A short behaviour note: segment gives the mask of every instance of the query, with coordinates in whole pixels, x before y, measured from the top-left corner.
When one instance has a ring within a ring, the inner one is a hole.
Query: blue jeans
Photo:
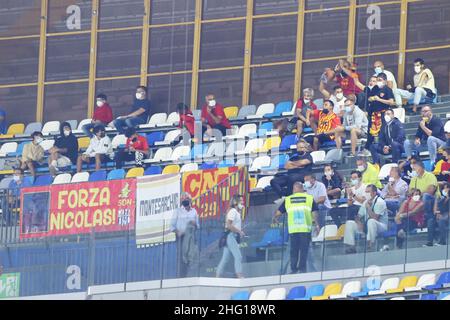
[[[392,155],[392,163],[398,163],[401,157],[402,152],[404,151],[404,147],[401,143],[394,141],[392,141],[392,143],[390,147],[390,152]],[[370,144],[369,149],[371,153],[374,165],[375,164],[380,164],[380,155],[384,154],[383,151],[384,145],[376,144],[378,143],[372,143],[374,144]]]
[[[418,153],[422,151],[428,150],[430,157],[431,162],[434,163],[436,162],[437,152],[438,148],[442,147],[446,142],[439,139],[433,136],[429,136],[426,141],[421,141],[421,145],[417,146],[415,143],[408,140],[405,140],[404,145],[406,155],[409,157],[411,156],[413,151],[415,151]]]
[[[322,228],[326,223],[326,216],[327,216],[330,209],[331,208],[329,208],[322,204],[319,204],[318,207],[318,215],[319,213],[318,219],[319,227]]]
[[[427,225],[428,233],[427,240],[429,244],[432,244],[435,238],[436,231],[436,227],[438,227],[439,231],[439,240],[438,240],[440,244],[446,244],[447,242],[447,229],[449,218],[448,220],[448,215],[443,219],[441,219],[437,220],[435,216],[431,217],[427,217]]]
[[[393,213],[391,214],[395,216],[400,207],[400,204],[399,200],[391,200],[389,199],[385,201],[386,203],[387,209]]]
[[[130,117],[132,118],[122,119],[117,119],[113,121],[114,125],[120,134],[124,134],[127,127],[128,128],[133,127],[133,128],[139,125],[146,123],[146,121],[140,117]]]
[[[223,273],[225,267],[229,260],[233,257],[234,261],[234,268],[236,274],[242,274],[242,256],[236,238],[237,234],[230,232],[227,237],[226,245],[223,249],[223,254],[216,271],[217,276],[221,276]]]

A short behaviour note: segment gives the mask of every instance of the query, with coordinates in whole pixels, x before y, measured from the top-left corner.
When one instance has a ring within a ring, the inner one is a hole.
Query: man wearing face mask
[[[91,138],[94,136],[91,131],[95,125],[100,124],[106,126],[113,120],[113,116],[111,108],[107,102],[107,96],[104,94],[98,94],[96,98],[96,105],[92,119],[91,123],[87,124],[82,127],[84,134]]]
[[[183,192],[180,197],[181,202],[181,206],[176,210],[171,222],[170,232],[175,232],[177,241],[178,277],[186,277],[190,267],[198,260],[198,248],[196,244],[195,231],[200,227],[198,215],[196,209],[192,207],[192,199],[190,194],[186,192]]]
[[[7,192],[8,196],[8,201],[2,203],[3,207],[3,222],[6,222],[7,225],[16,225],[16,221],[18,221],[18,215],[14,213],[11,209],[20,207],[20,196],[22,188],[32,187],[32,182],[28,179],[24,179],[24,171],[19,168],[14,169],[13,178],[9,184]]]
[[[372,164],[367,162],[365,157],[363,156],[358,156],[356,162],[357,166],[357,170],[361,172],[362,174],[362,182],[367,185],[373,184],[378,188],[382,189],[382,185],[378,177],[379,170]]]
[[[316,223],[316,228],[317,234],[320,229],[325,225],[326,217],[329,211],[332,207],[330,201],[328,197],[327,190],[325,186],[322,182],[317,181],[315,175],[311,174],[307,174],[304,178],[304,188],[306,192],[314,198],[314,202],[317,204],[318,208],[317,214],[314,214],[314,219]]]
[[[408,189],[408,185],[400,176],[400,170],[397,166],[390,169],[389,180],[381,192],[381,196],[385,199],[388,210],[394,214],[398,211],[401,203],[405,200]]]
[[[135,161],[135,167],[142,167],[142,163],[145,157],[149,156],[149,148],[148,143],[146,138],[136,133],[136,129],[132,128],[129,128],[125,131],[125,135],[127,138],[125,149],[120,149],[115,153],[116,168],[118,169],[122,168],[125,161]]]
[[[377,76],[373,76],[369,78],[369,79],[368,85],[363,85],[357,77],[354,78],[355,84],[363,91],[360,95],[360,98],[358,102],[359,103],[358,105],[362,110],[367,111],[369,110],[369,103],[370,105],[369,99],[374,96],[378,93],[379,89],[377,85]]]
[[[436,232],[436,225],[439,231],[438,242],[439,245],[447,245],[448,231],[449,218],[450,206],[450,184],[446,183],[442,190],[442,196],[436,200],[433,215],[428,215],[427,220],[428,237],[429,241],[426,245],[431,247],[435,238]]]
[[[343,136],[340,138],[345,138],[345,132],[346,132],[350,132],[351,142],[351,155],[356,157],[356,150],[359,137],[360,138],[366,137],[367,133],[368,125],[368,120],[366,114],[359,107],[355,105],[356,101],[356,96],[351,93],[345,103],[345,107],[344,124],[345,131],[340,133]]]
[[[438,148],[443,147],[445,144],[446,139],[443,121],[438,117],[433,115],[431,107],[426,104],[422,109],[422,118],[417,129],[414,143],[408,140],[404,141],[404,146],[407,157],[411,157],[413,151],[418,154],[427,147],[432,165],[434,165],[436,161],[437,153]]]
[[[385,111],[384,120],[380,131],[378,143],[373,143],[368,147],[372,155],[373,163],[380,165],[380,161],[381,155],[385,155],[392,154],[392,163],[398,163],[404,150],[405,132],[403,125],[394,115],[394,111],[390,109]]]
[[[341,149],[342,145],[342,139],[341,141],[342,132],[344,132],[344,128],[341,124],[340,118],[333,112],[334,103],[327,99],[324,103],[323,110],[318,112],[318,126],[316,131],[316,135],[313,139],[313,146],[314,150],[318,150],[320,145],[327,142],[335,141],[337,149]]]
[[[202,128],[202,137],[206,132],[209,136],[213,136],[213,129],[219,130],[224,137],[226,134],[226,130],[231,128],[230,123],[225,114],[223,106],[217,103],[213,94],[208,94],[205,98],[206,104],[202,108],[201,114]]]
[[[94,136],[90,141],[90,143],[87,149],[83,154],[78,157],[77,164],[77,172],[81,172],[83,163],[95,163],[95,170],[97,171],[101,169],[101,164],[106,163],[112,160],[114,156],[111,140],[105,133],[105,127],[101,125],[96,125],[93,130]]]
[[[436,195],[440,196],[440,193],[437,179],[435,175],[425,170],[424,165],[422,161],[417,161],[412,167],[413,170],[411,174],[411,180],[409,186],[409,190],[411,191],[415,189],[419,189],[423,194],[427,192],[427,188],[430,186],[435,186],[437,189]],[[425,196],[424,194],[424,201],[426,201]]]
[[[374,62],[374,75],[376,78],[379,74],[383,73],[386,74],[387,78],[387,86],[393,90],[397,89],[397,83],[395,77],[391,71],[386,70],[383,62],[379,60],[378,60]]]
[[[120,134],[124,134],[126,128],[134,128],[139,125],[147,123],[150,113],[151,104],[149,99],[147,97],[147,87],[143,86],[138,86],[136,89],[135,98],[129,114],[119,117],[114,121],[114,125]]]
[[[360,79],[362,78],[361,74],[356,71],[357,67],[356,63],[352,63],[343,59],[340,59],[338,64],[335,68],[336,76],[335,80],[343,90],[343,95],[347,96],[351,94],[358,96],[361,92],[360,88],[357,87],[354,81],[354,78],[357,77]]]
[[[296,106],[295,113],[296,111],[296,117],[294,117],[292,121],[296,122],[297,128],[297,135],[300,137],[303,132],[303,129],[305,126],[310,127],[314,132],[317,126],[315,122],[314,116],[314,112],[317,108],[313,101],[314,94],[314,90],[310,88],[303,89],[303,97],[298,100]]]
[[[42,165],[44,162],[44,149],[40,144],[44,141],[43,136],[41,132],[36,131],[31,134],[32,141],[24,146],[22,154],[21,163],[21,169],[24,170],[29,169],[33,178],[36,175],[35,168]]]
[[[331,95],[324,87],[323,81],[322,83],[321,81],[319,88],[320,92],[324,95],[324,100],[328,100],[332,101],[333,105],[333,112],[340,117],[344,116],[345,105],[345,101],[348,99],[344,96],[344,92],[341,86],[336,86],[333,88],[333,92],[335,92]]]
[[[334,171],[332,165],[328,164],[324,166],[324,174],[322,177],[322,182],[325,186],[327,190],[327,194],[330,200],[331,199],[339,199],[341,195],[342,185],[342,179],[341,175],[337,172]]]
[[[415,73],[413,81],[415,86],[407,85],[406,90],[400,89],[395,89],[395,99],[397,107],[401,107],[403,103],[401,98],[405,98],[409,100],[413,100],[413,108],[412,110],[415,114],[420,103],[432,103],[436,96],[437,91],[435,85],[435,81],[434,76],[430,69],[425,67],[425,63],[423,59],[419,58],[414,61],[414,69]]]
[[[72,130],[71,125],[67,122],[63,122],[60,126],[60,137],[56,139],[54,146],[49,151],[50,155],[48,160],[49,168],[49,172],[55,177],[60,168],[64,168],[69,167],[73,164],[76,164],[77,159],[78,155],[78,141],[76,137],[72,134]]]

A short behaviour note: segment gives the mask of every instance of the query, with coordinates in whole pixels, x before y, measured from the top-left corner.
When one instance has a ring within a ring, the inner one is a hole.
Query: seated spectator
[[[347,221],[346,223],[344,237],[344,243],[350,247],[346,251],[346,253],[356,253],[355,240],[356,234],[358,230],[358,225],[360,230],[366,225],[367,230],[367,234],[366,238],[367,242],[367,249],[371,250],[378,234],[387,231],[388,219],[387,209],[385,201],[377,194],[377,187],[374,185],[368,185],[365,191],[371,195],[363,204],[360,208],[355,221]]]
[[[22,188],[31,187],[32,185],[29,179],[27,180],[24,179],[24,172],[21,168],[16,168],[15,170],[14,168],[13,179],[9,184],[8,188],[9,194],[10,196],[15,197],[20,197],[20,192]]]
[[[399,163],[399,167],[401,174],[401,178],[409,184],[411,180],[412,176],[411,177],[413,169],[412,168],[417,161],[421,161],[419,156],[413,156],[404,161],[400,161]]]
[[[402,107],[403,103],[401,98],[405,98],[409,100],[414,99],[412,111],[416,113],[419,105],[423,99],[428,98],[430,104],[436,96],[437,91],[435,85],[435,80],[433,74],[430,69],[425,67],[425,63],[423,59],[419,58],[414,61],[414,69],[416,74],[414,76],[414,86],[408,85],[406,87],[407,90],[400,89],[396,89],[394,93],[395,95],[395,99],[397,107]]]
[[[194,137],[195,131],[194,133],[195,127],[195,119],[192,112],[188,106],[186,104],[182,103],[178,103],[177,108],[177,112],[180,116],[180,120],[178,126],[179,128],[184,129],[188,131],[191,137]]]
[[[357,166],[357,170],[361,172],[362,174],[362,182],[367,185],[374,184],[377,188],[381,189],[382,185],[378,177],[379,169],[378,169],[372,164],[367,162],[365,157],[361,156],[358,156],[356,162]]]
[[[60,168],[70,167],[72,164],[76,164],[78,155],[78,142],[77,138],[73,135],[71,125],[67,122],[63,122],[60,126],[60,137],[56,139],[54,146],[49,150],[50,154],[48,161],[49,166],[49,170],[52,176],[56,176],[56,175]]]
[[[135,161],[135,167],[142,167],[144,158],[149,156],[149,148],[148,143],[146,137],[137,134],[136,129],[132,128],[128,128],[125,134],[127,138],[125,149],[117,150],[115,156],[116,166],[117,170],[123,167],[124,162],[129,161]]]
[[[429,153],[432,165],[436,164],[437,150],[445,145],[446,138],[444,130],[444,125],[442,121],[438,116],[434,116],[430,106],[427,105],[422,108],[422,118],[417,129],[414,143],[408,140],[404,141],[405,154],[410,158],[414,151],[417,154],[427,148]]]
[[[40,144],[44,141],[43,136],[41,132],[36,131],[31,134],[32,141],[24,146],[22,154],[21,163],[21,169],[24,170],[28,168],[30,171],[32,176],[35,177],[36,175],[35,168],[42,165],[44,162],[44,154],[45,154],[44,150]]]
[[[426,219],[428,229],[427,242],[424,246],[432,246],[435,239],[435,229],[437,225],[436,216],[436,211],[438,211],[438,207],[437,207],[439,199],[442,196],[438,192],[438,188],[434,185],[429,185],[423,195],[424,206],[425,214],[425,221]]]
[[[446,183],[442,190],[442,196],[435,201],[435,205],[433,209],[434,214],[432,215],[427,213],[426,218],[428,233],[428,241],[426,246],[432,246],[436,236],[436,227],[438,227],[439,233],[438,241],[438,245],[446,245],[448,236],[448,227],[450,207],[450,184]]]
[[[450,182],[450,149],[448,148],[447,148],[443,150],[443,159],[439,161],[438,162],[435,167],[433,174],[436,176],[440,186],[446,184],[444,183]]]
[[[362,91],[359,96],[360,97],[359,101],[357,101],[360,108],[360,109],[365,111],[369,110],[369,103],[370,105],[369,99],[375,95],[376,95],[379,89],[376,84],[377,84],[377,77],[373,76],[369,78],[369,81],[367,86],[363,85],[357,77],[354,78],[355,83]]]
[[[314,131],[316,130],[317,126],[314,116],[314,112],[317,108],[313,101],[314,95],[314,90],[310,88],[303,89],[303,97],[298,100],[296,106],[295,112],[296,112],[295,117],[291,120],[296,123],[297,129],[297,135],[300,137],[303,132],[303,127],[310,127]]]
[[[6,122],[6,111],[2,109],[0,109],[0,134],[6,134],[8,129],[8,126]]]
[[[223,106],[217,103],[213,94],[210,94],[205,97],[206,103],[202,108],[201,114],[202,128],[202,137],[206,132],[209,137],[213,136],[213,128],[221,132],[222,136],[226,136],[226,130],[231,128],[230,123],[225,114]]]
[[[408,185],[405,181],[401,179],[400,174],[400,169],[397,167],[392,167],[389,176],[389,180],[381,192],[381,195],[385,200],[388,210],[395,215],[399,208],[401,203],[405,200],[408,190]]]
[[[341,195],[341,193],[343,186],[342,187],[343,180],[341,176],[338,172],[334,171],[332,165],[328,164],[327,163],[324,167],[324,174],[322,177],[322,183],[326,186],[327,192],[329,199],[339,199]]]
[[[411,191],[415,189],[419,189],[423,195],[423,199],[425,206],[433,207],[427,201],[431,202],[432,201],[434,202],[434,197],[432,200],[427,193],[430,187],[433,186],[437,189],[436,194],[440,197],[440,193],[438,187],[438,183],[436,177],[432,173],[425,171],[423,161],[417,161],[412,167],[413,170],[411,174],[411,180],[409,186],[409,190]],[[432,212],[431,208],[428,212]]]
[[[112,160],[114,155],[111,140],[105,133],[105,127],[102,125],[98,125],[93,128],[94,137],[91,138],[90,143],[87,149],[83,154],[78,157],[77,164],[77,172],[81,172],[83,162],[88,163],[95,163],[95,170],[97,171],[101,169],[101,164],[106,163]]]
[[[7,193],[7,201],[2,201],[2,219],[4,224],[5,222],[7,226],[14,225],[19,221],[19,215],[14,215],[14,209],[20,207],[20,197],[22,188],[32,187],[32,182],[28,179],[24,180],[24,171],[19,168],[14,169],[13,178],[8,186]]]
[[[314,201],[318,207],[318,214],[314,214],[314,218],[316,222],[317,233],[319,232],[321,227],[325,226],[326,217],[329,211],[332,207],[327,194],[327,189],[323,183],[316,180],[315,175],[309,173],[304,176],[304,188],[307,193],[314,197]]]
[[[126,129],[131,127],[135,128],[139,125],[147,123],[150,112],[151,105],[150,101],[147,97],[147,87],[143,86],[138,86],[136,90],[134,101],[129,114],[123,116],[119,116],[113,123],[116,128],[120,134],[124,134]]]
[[[338,207],[330,209],[330,215],[338,228],[341,226],[341,217],[345,216],[347,221],[349,220],[354,221],[359,209],[364,202],[368,199],[370,195],[366,191],[366,186],[362,181],[362,176],[361,172],[357,171],[351,171],[351,184],[346,186],[347,206],[343,207]]]
[[[342,143],[341,138],[343,130],[345,129],[341,126],[341,122],[339,118],[333,111],[333,103],[329,99],[324,102],[323,110],[318,112],[318,126],[316,131],[316,135],[313,139],[313,146],[314,150],[318,150],[320,145],[326,142],[330,142],[335,140],[337,149],[342,149]]]
[[[104,94],[98,94],[96,98],[96,107],[94,111],[91,123],[83,125],[82,129],[85,135],[86,135],[92,139],[93,135],[91,131],[94,127],[96,125],[100,124],[106,127],[113,119],[112,109],[107,102],[107,96]]]
[[[368,120],[366,114],[359,107],[355,105],[356,101],[356,96],[352,94],[348,96],[348,97],[345,103],[345,107],[344,124],[345,132],[349,132],[351,139],[351,155],[356,157],[356,149],[359,138],[367,137],[368,124]],[[340,132],[344,138],[344,132]]]
[[[387,78],[387,85],[390,89],[394,90],[397,89],[397,83],[394,75],[392,72],[385,69],[385,66],[383,62],[379,60],[378,60],[374,62],[374,76],[376,77],[381,73],[382,73],[386,74]]]
[[[312,169],[313,161],[309,151],[309,144],[304,140],[299,140],[297,144],[297,152],[292,155],[286,163],[285,166],[287,173],[277,173],[270,183],[275,192],[281,197],[287,196],[292,194],[292,187],[295,182],[299,181],[303,182],[306,174],[310,173]],[[283,189],[287,188],[287,190]]]
[[[412,196],[408,198],[405,202],[403,202],[398,212],[395,217],[396,228],[397,234],[397,248],[400,249],[402,248],[404,239],[406,238],[406,233],[411,231],[414,229],[422,226],[424,222],[424,203],[421,199],[421,194],[420,190],[416,189],[411,191]]]
[[[405,131],[401,122],[394,116],[394,112],[390,109],[385,111],[385,120],[382,125],[380,130],[378,142],[370,144],[369,149],[371,153],[374,164],[380,165],[380,161],[381,155],[385,155],[392,154],[392,162],[396,163],[401,159],[401,155],[404,151]]]
[[[332,101],[333,105],[333,111],[337,116],[341,117],[344,115],[345,107],[345,102],[347,98],[344,95],[343,90],[340,86],[336,86],[333,88],[334,94],[332,95],[325,89],[323,81],[322,83],[321,81],[319,89],[322,94],[323,94],[324,98],[324,100],[328,100]]]

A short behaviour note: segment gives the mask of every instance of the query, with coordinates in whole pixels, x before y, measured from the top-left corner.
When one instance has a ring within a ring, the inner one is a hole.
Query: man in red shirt
[[[92,118],[92,122],[83,126],[82,129],[85,134],[91,138],[95,135],[90,131],[97,125],[100,124],[106,127],[113,119],[112,109],[107,102],[107,96],[104,94],[98,94],[96,98],[96,107]]]
[[[226,134],[226,129],[230,129],[231,127],[230,123],[225,114],[223,106],[217,103],[213,94],[209,94],[205,97],[206,103],[202,108],[201,116],[202,126],[202,137],[206,132],[209,136],[213,136],[213,129],[219,130],[224,137]]]
[[[145,157],[149,155],[149,147],[146,138],[136,133],[136,129],[131,127],[126,130],[125,134],[127,138],[125,149],[118,150],[115,156],[116,168],[122,168],[124,161],[130,161],[135,160],[136,166],[138,167],[142,167],[142,161]]]
[[[324,100],[323,110],[318,112],[318,124],[315,137],[314,135],[313,146],[315,151],[319,149],[319,144],[335,140],[337,149],[341,149],[342,143],[340,137],[345,130],[342,126],[340,119],[333,111],[334,106],[333,102],[329,100]]]
[[[182,129],[185,128],[189,133],[191,137],[194,137],[194,133],[195,119],[190,109],[187,105],[183,103],[179,103],[177,106],[177,113],[179,114],[180,118],[179,124],[178,127]]]
[[[335,80],[343,90],[344,96],[347,96],[351,94],[358,95],[363,91],[355,84],[354,79],[352,76],[354,73],[358,74],[358,78],[361,79],[361,75],[356,72],[356,65],[352,64],[348,61],[340,59],[338,64],[335,69],[336,75]]]

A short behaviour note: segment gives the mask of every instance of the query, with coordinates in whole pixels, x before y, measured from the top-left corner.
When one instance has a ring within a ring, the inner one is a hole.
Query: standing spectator
[[[352,94],[348,96],[345,104],[344,127],[345,131],[350,133],[351,141],[351,155],[356,157],[356,150],[358,139],[362,138],[367,136],[368,124],[368,120],[366,114],[359,107],[355,105],[356,101],[356,96]],[[339,133],[344,137],[344,131]]]
[[[42,165],[44,162],[44,150],[40,144],[44,141],[43,136],[41,132],[36,131],[31,134],[32,142],[25,145],[22,153],[21,164],[21,169],[24,170],[28,168],[30,171],[32,176],[35,177],[36,175],[35,168]]]
[[[321,81],[319,89],[323,95],[324,96],[324,100],[330,100],[333,104],[333,112],[340,117],[344,115],[346,96],[345,98],[344,93],[342,87],[338,86],[333,87],[334,94],[332,95],[325,89],[323,81],[322,83]]]
[[[49,168],[50,173],[55,177],[60,168],[70,167],[72,164],[76,164],[78,155],[78,142],[77,138],[73,135],[71,125],[67,122],[63,122],[60,126],[60,137],[56,139],[55,144],[49,151],[50,155],[48,160]]]
[[[385,69],[385,66],[383,62],[379,60],[378,60],[374,62],[374,76],[376,77],[381,73],[382,73],[386,74],[387,78],[387,86],[394,91],[396,88],[397,90],[397,83],[394,75],[392,72]]]
[[[412,191],[412,197],[408,198],[405,202],[403,202],[398,213],[396,214],[395,219],[397,234],[397,246],[400,250],[402,248],[403,242],[406,237],[406,233],[411,231],[416,228],[422,227],[423,223],[424,215],[424,204],[421,198],[421,194],[420,190],[416,189]]]
[[[312,171],[313,160],[310,154],[309,150],[309,146],[307,142],[303,140],[299,140],[297,144],[297,152],[292,155],[286,163],[285,166],[287,173],[277,173],[270,183],[275,192],[281,197],[292,194],[292,188],[294,183],[298,181],[304,181],[304,176]],[[287,192],[283,190],[286,186]]]
[[[362,182],[367,185],[373,184],[374,185],[378,188],[382,189],[382,185],[378,177],[379,169],[378,169],[372,164],[367,162],[365,157],[361,156],[358,156],[356,162],[357,166],[357,170],[361,172],[362,174]]]
[[[6,121],[6,111],[2,109],[0,109],[0,134],[5,134],[7,133],[8,127]]]
[[[186,277],[190,268],[198,260],[198,249],[195,238],[195,231],[200,227],[199,220],[196,209],[192,207],[192,199],[190,193],[184,192],[180,195],[181,205],[176,211],[172,219],[170,231],[176,233],[178,268],[178,277]]]
[[[318,126],[316,131],[316,135],[313,139],[313,146],[314,150],[318,150],[320,145],[327,142],[335,141],[337,150],[342,148],[341,133],[345,130],[341,125],[340,119],[333,111],[333,102],[327,99],[324,103],[323,110],[319,111],[319,115]]]
[[[182,103],[178,103],[177,108],[177,112],[180,116],[180,120],[178,126],[181,129],[186,129],[189,133],[191,137],[194,137],[195,131],[194,133],[195,127],[195,119],[192,112],[188,106],[186,104]]]
[[[128,128],[125,133],[127,139],[125,149],[120,150],[116,151],[115,157],[116,163],[116,168],[122,168],[125,161],[135,161],[135,167],[143,167],[142,161],[149,155],[149,148],[148,143],[146,138],[136,133],[136,129],[132,128]]]
[[[308,252],[311,240],[312,222],[312,211],[316,209],[313,197],[309,194],[305,193],[302,182],[295,182],[293,188],[293,194],[287,197],[276,213],[273,219],[273,223],[278,223],[279,216],[287,213],[287,222],[290,246],[290,254],[291,274],[299,273],[307,273],[307,262]]]
[[[326,218],[330,209],[332,208],[330,201],[327,194],[327,189],[323,183],[316,180],[315,174],[307,174],[304,178],[304,190],[309,194],[313,196],[314,200],[318,207],[318,214],[313,216],[316,223],[317,233],[319,232],[321,227],[325,226]]]
[[[107,96],[104,94],[98,94],[96,98],[96,107],[94,111],[91,123],[87,124],[82,127],[83,133],[92,139],[93,135],[91,132],[95,125],[103,125],[106,127],[113,120],[113,116],[112,109],[107,102]]]
[[[97,171],[101,169],[101,164],[112,160],[114,155],[111,140],[105,133],[105,127],[102,125],[96,125],[93,130],[94,136],[90,141],[90,143],[88,147],[84,153],[78,157],[77,164],[77,172],[81,172],[83,162],[88,163],[95,162],[95,170]]]
[[[343,90],[343,94],[346,96],[353,94],[357,96],[361,93],[361,89],[357,87],[354,81],[354,78],[357,77],[361,80],[361,75],[356,71],[357,65],[343,59],[340,59],[338,64],[335,69],[336,75],[336,81]]]
[[[232,197],[230,204],[230,208],[226,216],[226,222],[225,227],[227,231],[226,244],[223,250],[223,254],[216,271],[216,277],[221,277],[226,265],[232,256],[234,260],[234,268],[237,278],[243,278],[242,267],[242,255],[239,248],[239,244],[242,237],[246,236],[242,229],[241,215],[244,208],[242,195],[237,194]]]
[[[430,158],[433,166],[436,161],[437,152],[438,148],[443,147],[445,144],[446,138],[444,130],[444,125],[442,121],[439,117],[433,115],[432,110],[430,106],[427,105],[422,108],[422,119],[419,124],[415,137],[414,143],[408,140],[404,141],[404,146],[407,157],[411,157],[414,150],[417,154],[421,151],[427,146],[429,152]]]
[[[297,126],[297,134],[299,138],[303,132],[303,127],[311,127],[312,130],[315,131],[317,127],[314,116],[314,112],[317,108],[313,101],[314,94],[314,90],[310,88],[303,89],[303,97],[298,100],[297,102],[295,111],[296,115],[293,119]]]
[[[219,130],[224,137],[226,134],[226,129],[230,129],[231,127],[230,123],[225,114],[223,106],[217,103],[213,94],[209,94],[205,97],[206,103],[202,108],[201,114],[202,128],[202,136],[206,132],[209,136],[213,136],[213,129]]]
[[[322,177],[322,182],[325,186],[327,190],[327,194],[330,200],[331,199],[339,199],[341,195],[343,179],[339,173],[333,170],[333,168],[331,164],[326,164],[324,167],[324,174]]]
[[[119,116],[115,121],[114,119],[114,125],[120,134],[124,134],[126,128],[135,127],[139,125],[147,123],[150,112],[151,105],[150,101],[147,97],[147,87],[143,86],[138,86],[136,90],[134,101],[129,114],[123,116]]]
[[[380,156],[385,155],[392,154],[392,163],[398,163],[404,150],[405,132],[402,123],[394,116],[394,112],[390,109],[385,111],[385,120],[382,125],[379,136],[378,143],[374,143],[370,144],[369,149],[372,155],[373,163],[380,165]]]
[[[433,246],[433,241],[435,240],[436,226],[438,227],[439,232],[439,236],[438,245],[446,245],[448,236],[448,229],[450,206],[450,184],[446,183],[442,190],[442,197],[438,198],[435,202],[434,211],[433,209],[434,215],[427,214],[426,220],[427,224],[428,234],[428,242],[425,246]]]
[[[377,236],[381,233],[387,231],[388,218],[386,204],[384,200],[377,194],[377,187],[371,184],[366,187],[366,192],[370,194],[370,198],[366,200],[362,206],[360,207],[356,221],[347,221],[346,224],[344,236],[344,243],[350,247],[346,251],[346,253],[356,253],[356,246],[355,238],[359,224],[361,230],[362,225],[366,225],[367,229],[367,234],[366,238],[367,242],[367,247],[370,251],[372,248]]]
[[[345,221],[352,221],[356,224],[355,219],[361,206],[370,196],[366,191],[366,185],[362,183],[361,179],[362,175],[360,171],[351,171],[351,186],[346,186],[347,203],[347,207],[338,207],[330,209],[330,215],[338,228],[342,225],[341,221],[341,217],[344,216],[346,217]],[[352,253],[352,250],[349,250],[349,253]]]
[[[358,102],[358,105],[361,109],[365,111],[369,110],[369,103],[370,105],[369,99],[374,96],[378,93],[379,89],[376,84],[377,84],[377,76],[373,76],[369,78],[369,81],[367,86],[363,85],[357,77],[354,78],[355,83],[363,92],[359,94],[360,98]]]
[[[433,74],[430,69],[425,67],[425,63],[423,59],[419,58],[414,61],[414,67],[415,73],[413,81],[414,81],[414,87],[408,84],[406,88],[408,90],[398,89],[395,90],[395,99],[397,107],[402,107],[403,103],[401,98],[405,98],[409,100],[414,99],[414,103],[412,111],[416,113],[419,105],[423,99],[427,98],[429,102],[433,101],[436,96],[437,90],[436,92],[435,81]]]
[[[398,210],[401,204],[406,198],[408,190],[408,185],[400,176],[400,169],[397,167],[392,167],[389,176],[389,180],[381,192],[381,196],[385,199],[388,210],[395,214]]]

